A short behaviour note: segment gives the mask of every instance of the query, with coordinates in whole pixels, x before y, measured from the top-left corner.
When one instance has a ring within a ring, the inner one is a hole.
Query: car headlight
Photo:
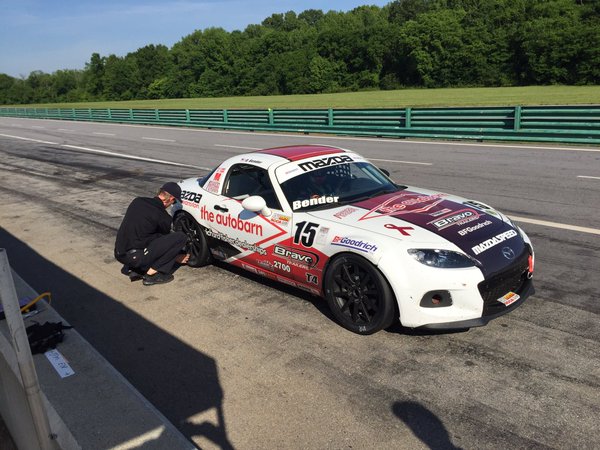
[[[430,267],[445,268],[463,268],[476,266],[475,260],[466,255],[454,251],[437,249],[409,249],[408,252],[414,258],[421,263]]]

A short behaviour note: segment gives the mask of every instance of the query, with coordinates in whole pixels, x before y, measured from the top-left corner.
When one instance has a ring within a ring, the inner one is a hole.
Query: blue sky
[[[272,14],[293,11],[299,13],[308,9],[347,11],[361,5],[371,5],[384,6],[393,0],[297,0],[204,0],[200,1],[190,0],[173,1],[163,0],[95,0],[0,0],[0,72],[15,77],[27,77],[31,71],[38,70],[48,73],[63,69],[83,69],[94,51],[105,57],[111,54],[121,56],[149,44],[162,44],[169,47],[194,31],[211,27],[221,27],[228,31],[245,29],[247,25],[260,23]]]

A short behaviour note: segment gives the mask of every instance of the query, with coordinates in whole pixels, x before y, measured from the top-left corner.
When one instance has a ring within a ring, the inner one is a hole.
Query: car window
[[[303,210],[333,207],[345,202],[355,201],[363,197],[376,195],[397,190],[401,188],[394,184],[380,171],[372,165],[366,162],[352,162],[321,168],[301,174],[281,183],[281,187],[288,201],[294,210]]]
[[[263,197],[268,207],[271,208],[281,210],[281,207],[274,190],[269,176],[267,171],[261,168],[247,164],[238,164],[231,167],[223,192],[223,195],[240,200],[255,195]]]

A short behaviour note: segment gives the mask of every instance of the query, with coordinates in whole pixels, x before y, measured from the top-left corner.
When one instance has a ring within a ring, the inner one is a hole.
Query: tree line
[[[51,74],[35,70],[26,78],[16,78],[0,73],[0,104],[12,104],[176,98],[327,93],[364,90],[413,88],[518,86],[558,84],[573,85],[596,84],[600,83],[600,0],[395,0],[381,8],[377,6],[360,6],[348,12],[312,10],[271,15],[260,24],[249,25],[243,30],[228,32],[219,27],[195,31],[169,48],[163,45],[147,45],[124,56],[93,54],[83,70],[59,70]]]

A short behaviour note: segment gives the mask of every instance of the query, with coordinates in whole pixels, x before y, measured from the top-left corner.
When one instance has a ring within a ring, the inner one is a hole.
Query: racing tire
[[[208,246],[206,236],[201,226],[197,223],[195,219],[188,214],[184,212],[176,216],[173,223],[173,229],[176,231],[180,231],[186,234],[188,239],[186,246],[186,250],[190,255],[187,265],[194,267],[202,267],[212,263],[212,255]]]
[[[345,254],[334,259],[325,274],[324,283],[325,298],[332,313],[338,322],[345,328],[357,334],[366,335],[372,334],[389,327],[392,323],[396,313],[395,298],[391,289],[385,278],[376,267],[360,256],[351,254]]]

